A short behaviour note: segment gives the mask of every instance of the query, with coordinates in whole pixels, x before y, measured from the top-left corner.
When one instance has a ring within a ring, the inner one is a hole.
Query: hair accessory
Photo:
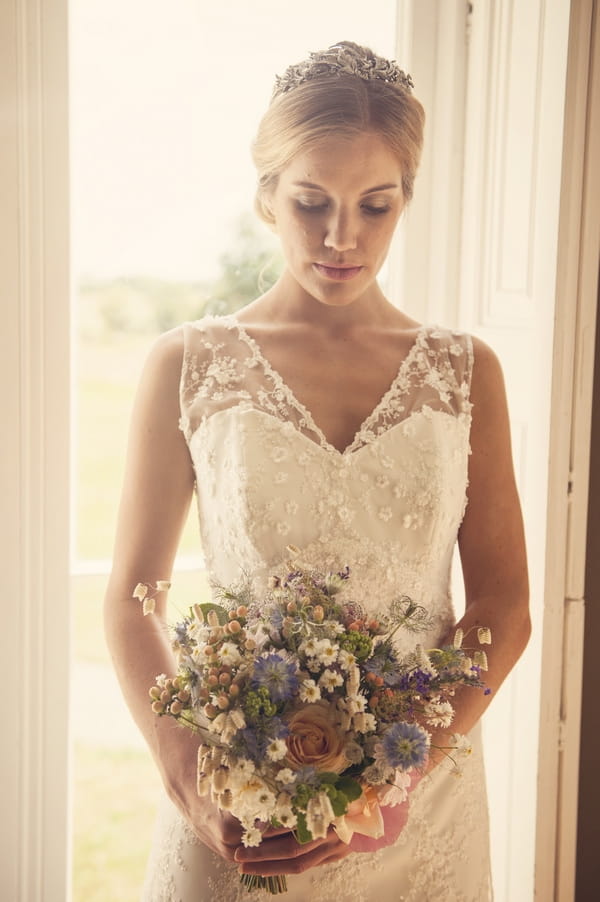
[[[396,84],[409,94],[414,86],[411,76],[400,69],[396,62],[378,56],[367,48],[348,41],[343,41],[331,46],[326,50],[310,54],[308,59],[288,67],[282,76],[277,76],[273,93],[273,97],[286,93],[307,81],[330,76],[351,75],[357,76],[366,81],[377,79],[392,84]]]

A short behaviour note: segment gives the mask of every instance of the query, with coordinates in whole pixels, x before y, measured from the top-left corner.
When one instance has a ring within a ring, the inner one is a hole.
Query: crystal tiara
[[[391,84],[395,84],[410,94],[414,86],[411,76],[400,69],[396,62],[376,55],[369,49],[348,41],[343,41],[331,46],[326,50],[310,54],[308,59],[288,67],[282,76],[276,76],[273,98],[286,93],[307,81],[330,76],[353,75],[367,81],[377,79]]]

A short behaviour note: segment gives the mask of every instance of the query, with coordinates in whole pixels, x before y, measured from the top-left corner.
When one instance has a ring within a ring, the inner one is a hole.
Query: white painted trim
[[[460,232],[459,256],[464,265],[457,281],[446,277],[446,298],[441,297],[430,274],[437,267],[448,276],[447,254],[453,253],[453,244],[436,243],[435,218],[441,209],[440,232],[448,228],[448,177],[436,173],[426,151],[411,210],[399,281],[404,308],[419,319],[437,319],[476,332],[495,346],[505,363],[514,436],[531,561],[534,635],[526,654],[491,710],[486,725],[505,726],[504,737],[491,756],[503,793],[504,809],[498,812],[496,854],[499,871],[499,898],[526,900],[533,896],[536,818],[535,777],[540,763],[538,831],[555,830],[558,774],[553,768],[559,722],[560,674],[540,680],[542,619],[562,636],[564,581],[554,581],[547,568],[567,544],[567,511],[551,500],[567,483],[544,467],[549,447],[551,406],[548,390],[554,367],[560,380],[563,363],[552,361],[562,143],[569,0],[538,0],[524,5],[515,0],[475,0],[471,17],[472,35],[467,31],[469,62],[466,114],[458,106],[465,79],[461,74],[450,87],[437,78],[437,72],[462,73],[461,65],[443,65],[444,54],[462,54],[455,29],[439,26],[455,4],[398,0],[399,60],[414,74],[417,94],[430,112],[426,141],[442,157],[451,133],[438,125],[440,107],[436,99],[455,100],[454,113],[463,126],[468,160],[464,186],[465,219]],[[537,843],[537,897],[544,902],[552,899],[546,888],[553,885],[556,848],[554,831],[551,844],[541,851]],[[552,722],[550,744],[543,732],[539,749],[531,722],[541,693],[541,722]],[[531,362],[527,371],[533,381],[525,394],[510,364],[511,358]],[[569,632],[575,645],[580,620],[574,607]],[[550,659],[555,670],[563,650],[561,642]],[[505,181],[508,173],[518,176],[518,185]],[[553,530],[546,541],[545,519]],[[519,171],[521,153],[528,170]],[[546,510],[549,478],[551,495]]]
[[[4,509],[1,521],[3,628],[0,632],[6,735],[0,749],[2,816],[0,820],[0,868],[3,898],[24,902],[68,899],[69,891],[68,671],[69,667],[68,542],[69,481],[69,329],[67,65],[67,10],[65,0],[15,0],[0,4],[0,92],[2,165],[0,169],[0,248],[0,283],[3,287],[1,378],[5,406],[0,490]]]
[[[399,235],[390,255],[389,294],[408,314],[423,322],[451,325],[457,323],[460,256],[460,239],[466,74],[467,11],[463,0],[397,0],[397,58],[415,81],[415,94],[423,104],[427,114],[424,151],[415,186],[415,195],[405,213],[406,227],[399,230]],[[451,149],[449,153],[439,152],[439,148]]]
[[[584,589],[595,334],[600,238],[600,179],[596,165],[600,154],[600,54],[598,21],[592,36],[593,0],[584,0],[571,6],[561,199],[549,469],[547,586],[542,673],[544,690],[540,724],[540,744],[545,753],[540,756],[538,817],[536,898],[566,901],[574,899],[575,878],[584,616]]]

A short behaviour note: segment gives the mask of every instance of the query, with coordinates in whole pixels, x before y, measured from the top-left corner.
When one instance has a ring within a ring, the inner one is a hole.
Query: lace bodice
[[[388,390],[342,453],[329,444],[312,417],[265,358],[258,345],[233,316],[203,319],[185,327],[185,349],[181,388],[181,422],[195,466],[202,542],[209,574],[219,584],[234,582],[242,571],[251,574],[258,584],[281,565],[289,542],[301,548],[307,563],[322,567],[352,566],[351,588],[353,595],[371,599],[376,588],[378,606],[404,592],[432,608],[438,632],[452,620],[448,586],[451,554],[465,506],[470,415],[469,392],[473,350],[468,336],[422,327]]]
[[[343,453],[334,448],[250,335],[233,316],[207,318],[184,326],[185,348],[181,384],[181,423],[194,465],[201,538],[209,577],[222,586],[249,575],[259,591],[268,576],[285,567],[287,544],[297,545],[306,564],[325,569],[351,566],[347,592],[368,609],[376,610],[403,593],[426,606],[433,617],[429,634],[401,638],[405,650],[418,639],[427,647],[436,646],[454,621],[449,585],[451,557],[466,503],[471,408],[469,396],[473,358],[470,337],[435,328],[421,328],[388,389]],[[354,855],[289,878],[285,902],[338,902],[347,898],[360,902],[487,902],[490,898],[487,818],[482,759],[475,751],[459,780],[439,768],[415,790],[409,821],[396,844],[373,855]],[[236,869],[200,844],[168,800],[159,821],[143,899],[147,902],[264,902],[270,897],[241,890]]]
[[[214,413],[234,407],[252,407],[285,422],[292,423],[297,430],[327,451],[345,455],[353,453],[420,409],[427,407],[455,416],[470,412],[469,394],[472,365],[472,343],[467,335],[422,327],[407,356],[400,362],[398,371],[390,387],[359,428],[352,443],[341,453],[331,446],[305,406],[297,400],[282,378],[263,355],[258,344],[234,316],[208,318],[185,326],[185,352],[181,386],[182,428],[189,442],[199,425]]]

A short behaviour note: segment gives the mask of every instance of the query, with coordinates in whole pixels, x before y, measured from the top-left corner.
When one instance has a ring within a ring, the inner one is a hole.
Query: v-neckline
[[[278,370],[272,366],[256,339],[252,336],[234,314],[230,314],[228,318],[237,330],[239,337],[244,341],[261,363],[265,372],[272,380],[276,387],[286,395],[290,403],[302,416],[308,428],[314,432],[318,437],[322,447],[341,457],[351,454],[361,446],[359,442],[363,434],[385,405],[390,397],[421,346],[423,337],[427,330],[426,324],[419,326],[414,339],[407,352],[400,362],[395,375],[389,386],[383,393],[379,400],[359,425],[352,440],[343,450],[339,449],[328,440],[324,432],[314,419],[310,410],[296,395]]]

